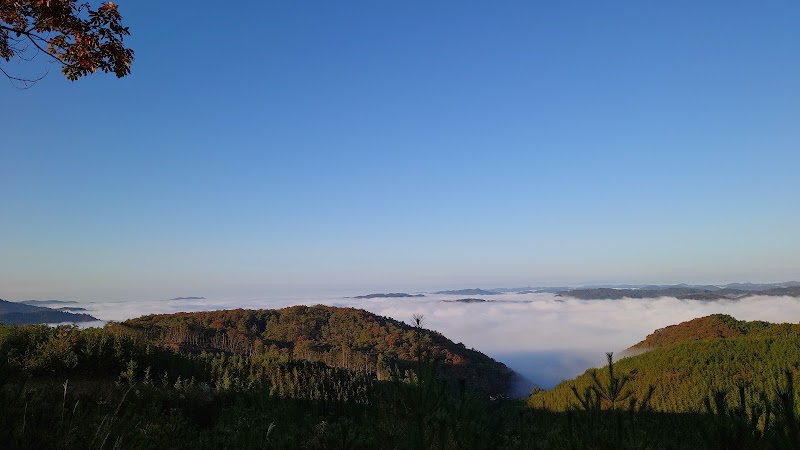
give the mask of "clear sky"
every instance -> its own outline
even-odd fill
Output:
[[[185,295],[242,296],[608,282],[684,282],[783,281],[800,277],[800,1],[553,2],[303,1],[236,2],[119,0],[136,58],[129,78],[96,75],[68,83],[52,65],[48,77],[27,91],[0,82],[0,298],[138,299]],[[40,70],[48,66],[40,61],[26,65]]]

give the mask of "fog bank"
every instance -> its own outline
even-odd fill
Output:
[[[532,383],[528,386],[522,386],[520,391],[529,390],[534,384],[547,388],[581,373],[589,367],[603,364],[605,351],[619,352],[635,344],[659,328],[715,313],[729,314],[741,320],[763,320],[773,322],[800,322],[800,298],[755,296],[739,300],[697,301],[672,298],[605,300],[579,300],[547,294],[504,294],[481,297],[490,301],[479,303],[444,302],[462,298],[458,296],[426,294],[423,298],[390,298],[358,299],[334,297],[258,299],[228,299],[154,300],[81,303],[88,313],[100,319],[120,321],[146,314],[238,308],[280,308],[298,304],[312,305],[319,304],[360,308],[409,323],[413,314],[424,314],[426,328],[437,330],[452,340],[481,351],[505,363]]]

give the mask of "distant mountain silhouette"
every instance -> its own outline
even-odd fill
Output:
[[[99,319],[87,314],[76,314],[71,312],[27,304],[28,302],[11,302],[0,299],[0,323],[11,324],[39,324],[43,323],[80,322],[95,321]]]
[[[580,288],[558,292],[558,296],[587,300],[634,298],[635,299],[666,297],[674,297],[679,299],[708,301],[728,299],[735,300],[757,295],[768,296],[781,296],[800,297],[800,286],[794,286],[797,282],[790,282],[767,285],[757,285],[748,283],[742,284],[733,284],[722,286],[714,286],[710,289],[705,286],[678,285],[662,286],[648,286],[640,288],[612,288],[606,287]],[[746,287],[747,289],[734,288],[730,286]]]
[[[425,297],[425,294],[418,294],[396,293],[375,293],[353,297],[351,298],[358,299],[386,298],[406,298]]]
[[[499,293],[492,291],[486,290],[476,288],[476,289],[447,290],[443,291],[434,292],[434,294],[451,295],[496,295]]]
[[[46,305],[51,304],[76,304],[79,302],[74,301],[52,300],[27,300],[18,303],[36,306]]]
[[[441,301],[446,302],[453,303],[451,302],[466,303],[479,303],[490,302],[494,302],[494,300],[490,300],[477,298],[461,298],[463,299],[449,300],[443,300]]]

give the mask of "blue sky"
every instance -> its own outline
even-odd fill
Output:
[[[596,282],[676,282],[779,281],[800,277],[800,177],[800,2],[435,2],[191,2],[119,1],[136,56],[129,78],[97,75],[70,83],[51,65],[49,76],[28,91],[4,85],[0,148],[0,298],[58,298],[105,299],[168,298],[181,295],[250,296],[512,285],[578,284]],[[18,69],[35,72],[49,66],[40,61]]]

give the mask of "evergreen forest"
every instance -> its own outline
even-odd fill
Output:
[[[0,440],[5,448],[283,448],[348,449],[587,448],[598,449],[637,448],[799,448],[796,391],[800,358],[800,325],[742,322],[728,316],[709,316],[654,332],[617,362],[609,352],[607,365],[547,390],[535,389],[527,400],[506,397],[513,375],[506,366],[424,327],[424,317],[415,316],[411,325],[352,308],[298,306],[276,310],[234,310],[147,316],[98,328],[81,329],[76,326],[0,325]]]

